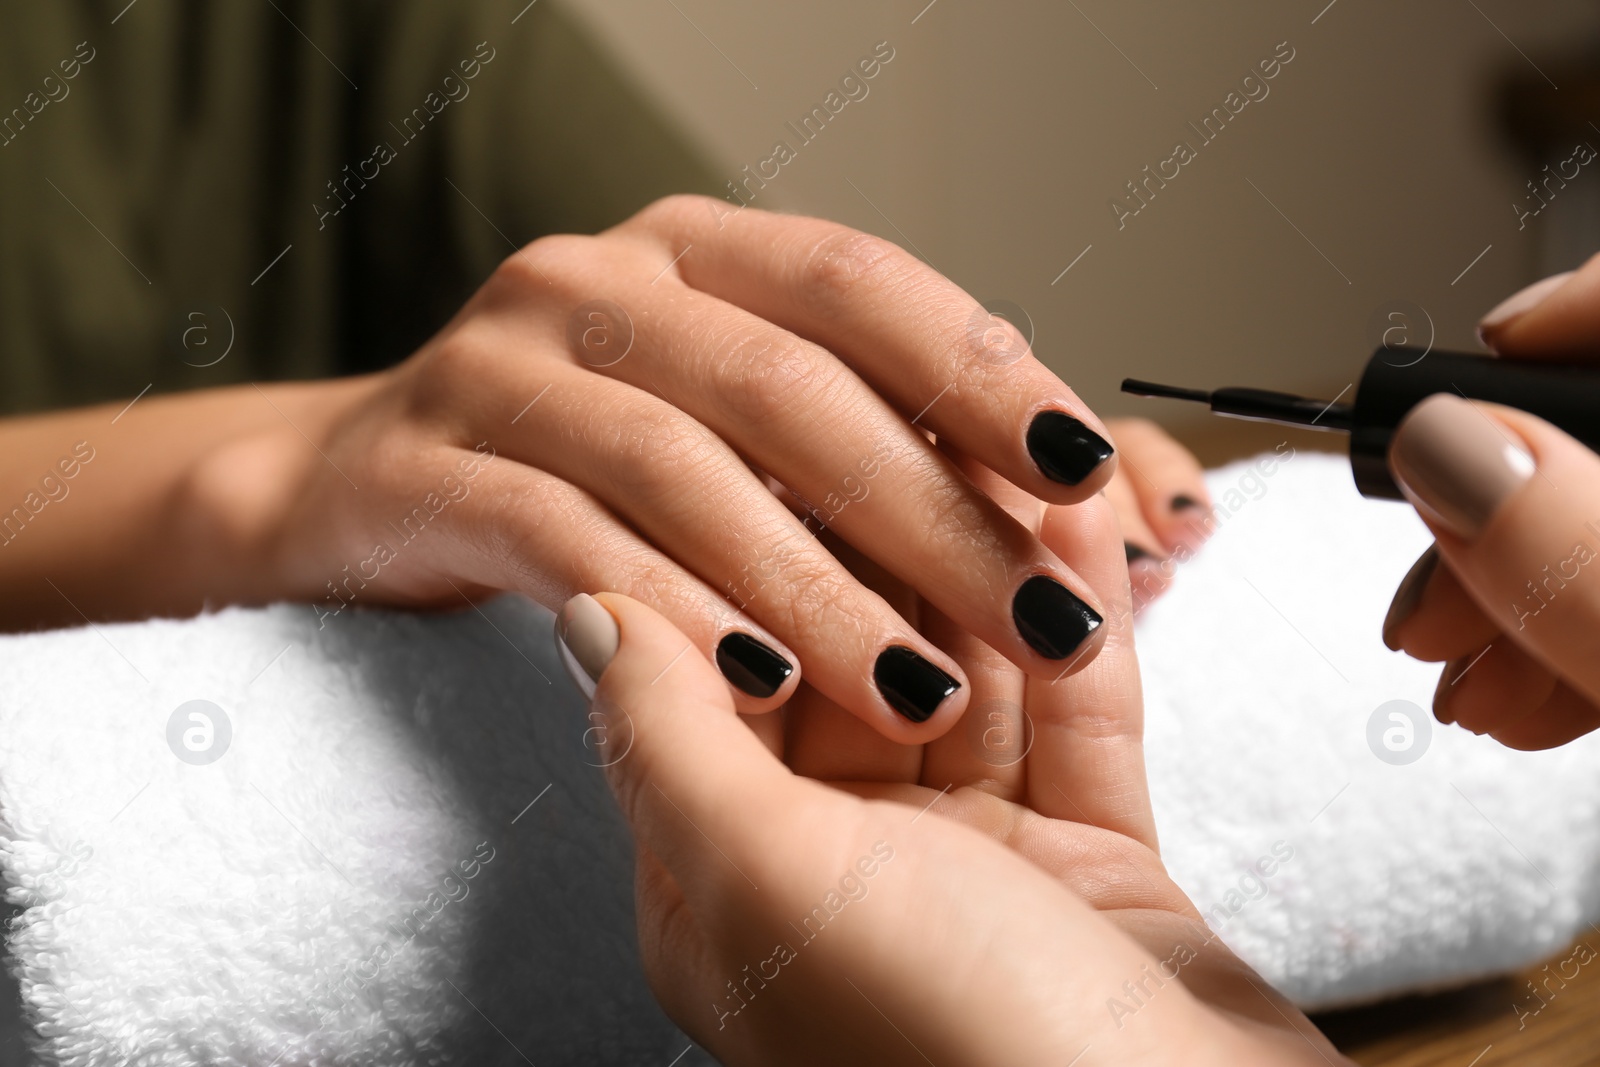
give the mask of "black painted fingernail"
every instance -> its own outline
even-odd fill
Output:
[[[1058,660],[1067,658],[1102,624],[1103,617],[1059,582],[1045,575],[1036,575],[1024,581],[1014,597],[1012,613],[1014,621],[1021,635],[1030,646],[1046,658]]]
[[[1025,441],[1030,454],[1041,471],[1052,480],[1069,485],[1078,485],[1115,453],[1112,445],[1079,420],[1062,412],[1046,410],[1036,415],[1028,428]]]
[[[1173,497],[1170,503],[1170,509],[1175,512],[1190,509],[1195,509],[1201,506],[1199,502],[1192,497],[1185,494],[1180,494]]]
[[[890,645],[877,658],[874,669],[874,679],[885,700],[899,713],[912,722],[921,723],[930,718],[944,700],[960,689],[960,683],[940,668],[909,648]]]
[[[1125,542],[1125,549],[1126,563],[1130,565],[1140,560],[1152,557],[1152,554],[1146,550],[1130,542]]]
[[[715,657],[718,668],[735,687],[754,697],[765,698],[774,694],[793,672],[794,667],[786,658],[749,634],[736,631],[727,634],[718,644]]]

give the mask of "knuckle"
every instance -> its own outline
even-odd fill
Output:
[[[693,608],[701,608],[699,604],[680,603],[686,576],[677,564],[646,545],[636,544],[632,549],[618,552],[616,557],[620,572],[607,576],[620,592],[672,617],[674,622],[687,632],[691,629],[688,620]]]
[[[425,386],[438,387],[450,387],[464,376],[471,376],[481,369],[482,349],[469,329],[451,330],[427,349],[422,364],[422,373],[427,380]],[[426,393],[432,391],[426,387],[420,391]]]
[[[801,270],[801,280],[804,297],[815,313],[836,316],[849,301],[861,299],[863,292],[881,292],[903,275],[906,268],[906,254],[894,244],[874,235],[839,228],[830,232],[808,249]]]
[[[811,558],[791,562],[783,583],[777,583],[768,598],[772,611],[786,611],[793,632],[815,638],[836,633],[842,620],[848,619],[854,627],[874,614],[854,579],[832,560]]]
[[[922,495],[928,520],[923,532],[921,547],[927,552],[941,558],[957,545],[967,552],[974,546],[980,553],[992,553],[1001,558],[1011,556],[1010,548],[994,535],[993,524],[965,485],[939,476],[929,484]]]
[[[498,487],[484,513],[486,521],[463,525],[460,536],[483,557],[504,568],[519,589],[549,605],[566,599],[568,585],[561,560],[552,558],[552,529],[567,533],[576,544],[599,545],[608,537],[596,508],[580,491],[565,483],[552,479],[519,490],[508,486]]]
[[[574,268],[593,254],[596,238],[582,235],[559,234],[542,237],[518,249],[503,259],[492,275],[486,288],[499,293],[519,294],[525,297],[528,292],[546,290],[558,279],[573,274]]]
[[[482,343],[470,324],[464,324],[437,338],[419,353],[413,366],[408,369],[409,381],[405,392],[407,413],[420,421],[452,423],[471,407],[469,395],[475,383],[494,373],[492,347]]]
[[[677,193],[660,198],[640,210],[635,217],[644,228],[654,230],[687,217],[693,212],[704,213],[711,198],[699,194]]]
[[[918,501],[918,513],[927,519],[916,525],[910,549],[922,558],[945,559],[953,550],[977,560],[1006,560],[1016,557],[1017,546],[1006,524],[1011,521],[997,505],[986,507],[984,497],[963,480],[950,474],[935,455],[919,453],[912,456],[900,473]]]
[[[819,350],[807,342],[787,335],[770,335],[742,346],[732,361],[723,384],[726,400],[742,421],[750,425],[761,425],[801,408],[828,410],[832,406],[822,402],[823,394],[831,392],[830,374]]]
[[[610,459],[608,475],[619,490],[651,498],[676,492],[710,475],[722,456],[724,447],[716,436],[687,414],[661,402],[645,405],[632,405],[620,412],[614,439],[607,450]]]

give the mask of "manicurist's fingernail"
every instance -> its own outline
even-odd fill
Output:
[[[1480,337],[1510,323],[1514,319],[1531,310],[1568,280],[1573,272],[1567,271],[1543,279],[1520,290],[1497,305],[1480,320],[1478,327]]]
[[[555,631],[560,657],[570,677],[587,698],[593,698],[598,681],[618,650],[620,637],[615,618],[589,594],[581,593],[567,601],[556,617]]]
[[[1104,622],[1101,615],[1059,582],[1045,575],[1036,575],[1023,582],[1014,596],[1012,608],[1013,620],[1024,640],[1042,656],[1055,660],[1066,659]]]
[[[1456,716],[1450,707],[1456,691],[1455,685],[1469,664],[1467,660],[1458,658],[1445,662],[1433,697],[1433,709],[1436,720],[1445,725],[1450,725],[1456,723]]]
[[[735,631],[727,634],[717,645],[715,659],[718,667],[731,684],[745,693],[758,698],[770,697],[778,690],[793,672],[794,668],[790,661],[764,643],[746,633]]]
[[[1400,651],[1401,647],[1398,638],[1398,630],[1415,612],[1439,561],[1437,546],[1432,544],[1415,562],[1399,584],[1383,623],[1382,634],[1386,646],[1394,651]]]
[[[1034,417],[1027,431],[1026,442],[1029,453],[1040,470],[1051,480],[1068,485],[1078,485],[1115,453],[1112,445],[1080,420],[1059,411],[1042,411]]]
[[[1520,440],[1469,402],[1449,394],[1435,394],[1416,406],[1401,422],[1390,445],[1389,463],[1397,481],[1438,521],[1466,540],[1474,539],[1500,504],[1534,474],[1535,462]]]
[[[925,722],[934,714],[943,701],[960,689],[960,683],[943,670],[911,649],[901,646],[889,646],[877,658],[874,668],[874,681],[885,699],[901,716],[915,723]]]

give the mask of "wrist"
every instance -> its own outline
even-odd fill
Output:
[[[260,416],[246,421],[241,429],[193,458],[181,476],[175,495],[170,536],[206,603],[261,602],[312,597],[317,585],[310,577],[319,536],[325,539],[329,529],[307,529],[319,519],[326,520],[314,503],[316,485],[333,460],[327,458],[335,433],[381,386],[387,375],[381,374],[332,381],[244,387],[239,398]],[[341,474],[326,472],[343,483]]]

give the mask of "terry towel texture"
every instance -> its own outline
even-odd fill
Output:
[[[631,911],[631,849],[584,736],[590,725],[552,650],[549,613],[513,597],[447,617],[347,611],[319,628],[311,608],[291,606],[0,639],[0,856],[18,918],[8,944],[30,1018],[55,1062],[88,1065],[518,1064],[711,1063],[655,1009],[638,971]],[[1407,751],[1391,700],[1427,708],[1437,670],[1386,651],[1377,634],[1389,594],[1428,538],[1408,508],[1357,499],[1344,461],[1303,453],[1270,469],[1239,464],[1210,476],[1225,518],[1214,540],[1140,623],[1151,784],[1168,866],[1227,941],[1271,981],[1308,1005],[1344,1003],[1496,973],[1559,950],[1595,916],[1600,750],[1590,739],[1552,753],[1520,754],[1421,718]]]

